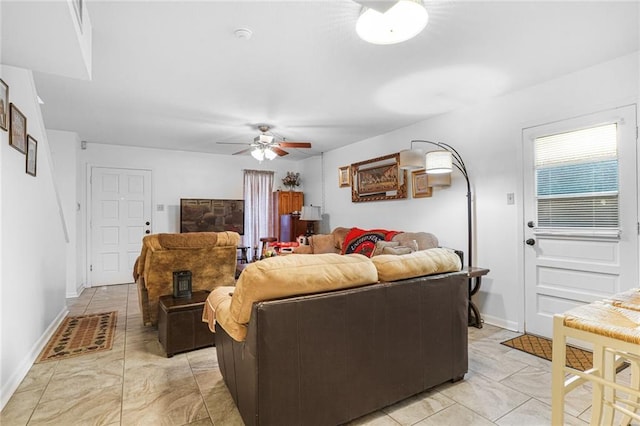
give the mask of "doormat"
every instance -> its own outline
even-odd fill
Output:
[[[524,335],[501,342],[504,345],[536,356],[551,361],[552,359],[552,342],[550,339],[529,334]],[[592,352],[569,345],[566,345],[566,366],[577,370],[584,371],[592,367],[593,363],[593,359]]]
[[[64,319],[47,345],[38,358],[37,363],[68,358],[112,349],[117,319],[117,311],[110,312],[84,315],[80,316],[69,316]]]

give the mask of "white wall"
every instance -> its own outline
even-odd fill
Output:
[[[41,115],[31,72],[26,70],[2,65],[0,75],[10,87],[10,98],[27,118],[27,131],[38,141],[37,164],[37,177],[25,173],[25,155],[8,145],[8,132],[0,130],[0,202],[3,208],[0,223],[2,266],[0,277],[1,298],[0,302],[1,346],[0,369],[0,407],[4,405],[25,375],[58,323],[67,312],[65,302],[66,282],[65,259],[66,241],[51,165],[49,146]]]
[[[634,54],[562,77],[476,106],[435,117],[407,127],[324,154],[325,210],[329,229],[341,226],[373,227],[411,231],[429,231],[437,235],[442,245],[467,250],[465,182],[460,173],[453,173],[451,188],[435,190],[431,198],[352,203],[350,189],[337,187],[337,167],[408,149],[412,138],[446,142],[458,150],[466,163],[472,183],[475,202],[475,264],[490,268],[491,272],[483,281],[482,289],[474,298],[487,322],[522,331],[523,323],[523,288],[521,134],[524,127],[567,118],[612,107],[638,102],[638,54]],[[516,193],[516,205],[507,205],[506,193]]]
[[[47,130],[47,135],[51,149],[54,177],[58,188],[68,234],[68,242],[66,246],[66,298],[78,297],[82,289],[82,281],[77,273],[78,269],[76,253],[78,236],[77,229],[78,214],[77,209],[77,193],[76,189],[77,179],[77,154],[80,144],[79,136],[75,133],[51,130]]]
[[[298,166],[301,174],[302,185],[301,186],[305,192],[304,197],[304,205],[321,206],[321,214],[324,213],[324,192],[323,187],[325,182],[323,172],[322,162],[323,162],[322,156],[314,156],[298,162]],[[330,229],[325,229],[324,224],[327,220],[319,223],[318,228],[318,232],[322,233],[326,233],[330,232]]]
[[[118,146],[104,144],[86,143],[86,149],[79,151],[78,156],[79,171],[78,176],[78,187],[80,191],[80,219],[79,231],[81,235],[77,256],[79,264],[86,265],[87,252],[86,245],[87,197],[87,169],[93,166],[106,167],[144,169],[152,171],[152,233],[179,232],[179,199],[184,198],[243,199],[243,181],[245,169],[275,171],[274,191],[281,187],[281,179],[285,176],[287,171],[301,172],[302,185],[299,190],[305,191],[306,172],[298,169],[298,163],[284,158],[259,163],[251,156],[231,156],[167,150]],[[81,282],[86,283],[86,271],[82,271]]]
[[[4,378],[2,361],[0,361],[0,411],[4,407],[15,387],[10,386],[5,389],[2,387],[1,383],[4,383]],[[2,193],[2,188],[4,184],[4,180],[0,168],[0,241],[3,241],[4,236],[3,234],[2,223],[3,217],[2,212],[4,208]],[[4,345],[4,335],[3,331],[5,322],[2,313],[0,313],[0,357],[2,357]],[[5,146],[8,144],[8,133],[0,131],[0,145]],[[2,305],[4,297],[2,276],[0,272],[0,308]],[[0,271],[3,271],[3,244],[0,243]],[[2,34],[2,2],[0,2],[0,34]],[[0,149],[0,165],[1,167],[4,156]],[[0,59],[2,58],[2,43],[0,43]],[[0,60],[0,76],[4,75],[3,74]]]
[[[1,384],[5,382],[3,370],[1,362],[0,363],[0,411],[4,407],[14,389],[13,386],[4,389]],[[5,155],[0,155],[0,241],[4,240],[4,235],[2,231],[2,212],[4,209],[4,205],[2,201],[2,171],[5,167],[2,167],[2,159]],[[0,358],[4,350],[4,333],[1,331],[4,330],[4,319],[2,313],[0,313]],[[0,145],[7,145],[9,138],[7,133],[0,130]],[[5,297],[3,291],[4,285],[2,285],[2,276],[0,273],[0,308]],[[0,244],[0,271],[2,271],[4,263],[3,258],[2,244]],[[0,34],[2,34],[2,2],[0,2]],[[0,58],[2,58],[2,43],[0,43]],[[2,69],[0,64],[0,78],[3,74]]]

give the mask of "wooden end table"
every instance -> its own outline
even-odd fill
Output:
[[[477,328],[483,328],[483,321],[480,313],[477,307],[472,300],[472,296],[476,294],[480,288],[482,276],[487,275],[490,271],[490,269],[478,267],[467,267],[462,270],[466,271],[469,283],[469,296],[468,319],[468,326],[473,326]]]
[[[202,321],[202,316],[204,304],[210,292],[203,291],[195,291],[190,298],[175,298],[171,295],[159,297],[158,326],[159,340],[168,357],[172,357],[176,353],[183,352],[214,345],[216,336],[209,329],[207,324]]]
[[[248,252],[249,247],[245,246],[238,246],[237,248],[240,252],[238,257],[237,258],[237,262],[243,264],[248,263]]]

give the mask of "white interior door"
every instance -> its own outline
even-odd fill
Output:
[[[90,241],[90,253],[89,284],[93,286],[128,283],[133,281],[132,274],[134,263],[140,253],[142,239],[145,234],[151,233],[151,171],[143,170],[92,167],[90,175],[91,196]]]
[[[530,333],[548,337],[552,337],[552,316],[576,306],[598,300],[623,290],[638,286],[638,228],[637,155],[636,148],[637,134],[635,105],[527,129],[523,132],[524,156],[524,212],[525,330]],[[605,154],[598,148],[589,148],[590,144],[598,145],[606,136],[614,140],[612,144],[616,152]],[[561,153],[546,163],[548,149]],[[572,157],[566,150],[574,150],[579,157]],[[589,178],[593,186],[587,190]],[[617,173],[613,170],[617,162]]]

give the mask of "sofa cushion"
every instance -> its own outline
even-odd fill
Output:
[[[351,228],[339,227],[337,227],[332,230],[331,234],[334,234],[335,246],[338,250],[337,252],[340,253],[342,249],[345,239],[348,233],[350,232]]]
[[[438,247],[438,241],[437,237],[433,234],[425,232],[400,232],[394,236],[391,240],[399,242],[401,246],[406,246],[411,247],[414,240],[417,244],[417,250],[424,250]]]
[[[299,254],[294,254],[270,258],[250,264],[246,267],[238,279],[231,303],[231,316],[236,323],[244,324],[249,322],[252,306],[256,302],[290,296],[308,294],[360,286],[378,282],[378,275],[376,269],[370,259],[360,255],[341,255],[332,253],[311,256]]]
[[[395,247],[384,247],[383,250],[382,254],[396,255],[400,255],[412,253],[412,252],[417,251],[410,247],[402,246],[397,246]]]
[[[318,234],[314,235],[310,238],[310,242],[312,253],[316,254],[331,253],[339,253],[339,249],[336,249],[335,239],[333,234]]]
[[[457,271],[461,270],[462,265],[460,259],[453,250],[442,248],[435,248],[402,255],[380,255],[372,258],[372,261],[376,268],[380,280],[387,282],[440,273]]]
[[[371,257],[383,254],[383,250],[387,247],[396,247],[400,245],[400,243],[399,242],[387,241],[376,241],[374,250]]]

